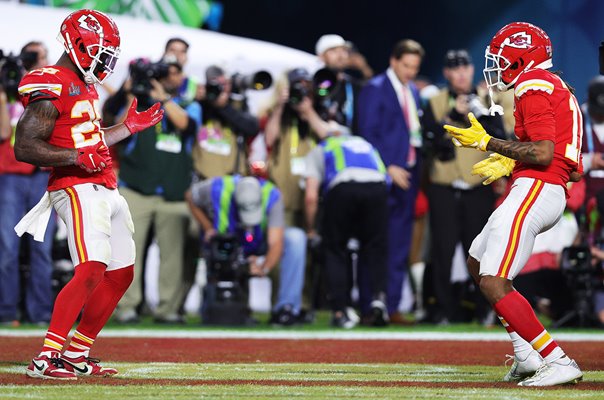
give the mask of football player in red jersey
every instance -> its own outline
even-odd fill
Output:
[[[29,232],[37,239],[43,236],[51,205],[69,228],[68,244],[75,271],[74,276],[57,296],[51,320],[40,354],[33,359],[26,371],[29,377],[52,379],[75,379],[79,375],[112,375],[117,373],[116,369],[99,366],[98,360],[89,357],[90,348],[132,280],[135,250],[132,238],[133,227],[127,203],[116,188],[116,179],[107,147],[161,121],[163,114],[159,103],[140,113],[136,111],[136,100],[132,105],[124,122],[104,130],[100,128],[99,98],[95,87],[96,83],[103,83],[112,72],[120,53],[120,38],[117,26],[106,14],[92,10],[78,10],[69,15],[61,25],[59,39],[66,50],[56,64],[32,71],[23,78],[18,89],[25,110],[16,128],[15,155],[18,160],[39,166],[52,168],[46,194],[15,228],[18,234]],[[65,352],[61,354],[68,334],[81,311],[81,320]]]
[[[486,184],[512,172],[513,184],[509,195],[493,213],[482,231],[474,240],[469,251],[468,268],[487,299],[491,303],[512,339],[515,352],[512,368],[503,380],[518,381],[520,386],[546,386],[574,382],[582,379],[582,373],[575,361],[567,356],[540,323],[527,300],[513,288],[512,282],[529,258],[536,235],[552,227],[559,220],[566,206],[566,183],[580,179],[581,173],[582,118],[579,106],[570,88],[556,75],[548,70],[552,65],[552,47],[550,39],[543,30],[529,23],[514,22],[505,26],[495,34],[486,50],[485,77],[489,91],[514,89],[515,142],[492,138],[470,113],[470,128],[445,127],[456,145],[494,153],[487,159],[474,165],[473,172],[486,178]],[[492,111],[497,113],[499,107],[493,103]]]

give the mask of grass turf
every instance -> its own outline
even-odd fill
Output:
[[[52,382],[31,381],[31,385],[0,385],[0,398],[59,399],[63,400],[89,398],[100,399],[109,398],[148,399],[215,398],[231,399],[242,398],[271,399],[387,399],[393,398],[500,399],[600,399],[602,395],[601,387],[604,383],[604,371],[586,371],[585,384],[600,385],[600,390],[581,389],[581,385],[558,387],[554,389],[523,388],[499,382],[506,371],[506,367],[487,367],[407,364],[249,364],[115,363],[121,374],[109,379],[93,378],[80,378],[76,385]],[[0,365],[0,372],[5,376],[13,374],[23,374],[23,366]]]

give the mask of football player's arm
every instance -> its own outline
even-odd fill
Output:
[[[549,140],[543,140],[532,142],[520,142],[491,138],[486,147],[487,151],[493,151],[510,158],[522,162],[540,165],[549,165],[553,159],[554,149],[554,142]]]
[[[27,105],[16,127],[14,151],[17,160],[42,167],[54,167],[67,166],[76,164],[79,152],[75,149],[62,148],[47,143],[55,127],[55,122],[59,115],[57,108],[49,100],[40,100]]]
[[[127,113],[125,120],[121,123],[105,129],[104,132],[104,138],[107,146],[111,146],[142,130],[146,129],[157,124],[162,120],[164,113],[160,103],[158,102],[146,110],[139,112],[137,110],[138,103],[136,97],[134,97]]]
[[[125,125],[122,123],[104,129],[104,136],[105,142],[107,146],[111,146],[131,136],[132,134]]]

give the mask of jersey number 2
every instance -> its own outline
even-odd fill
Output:
[[[101,136],[102,132],[100,124],[100,117],[99,100],[80,100],[75,103],[71,111],[71,118],[78,119],[84,117],[84,113],[88,115],[89,120],[80,123],[73,126],[71,129],[72,138],[74,142],[75,148],[79,148],[96,144],[102,139]]]

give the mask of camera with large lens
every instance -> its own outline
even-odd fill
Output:
[[[342,122],[338,116],[338,105],[334,101],[335,95],[339,86],[338,83],[337,73],[333,70],[328,68],[323,68],[316,71],[312,78],[313,86],[313,96],[315,109],[319,115],[323,120],[334,119],[338,122]]]
[[[155,79],[158,80],[167,77],[169,73],[169,64],[162,61],[154,63],[145,58],[137,58],[131,62],[129,68],[132,81],[132,87],[131,92],[137,96],[144,96],[148,95],[152,89],[151,79]]]
[[[259,71],[253,74],[245,75],[240,73],[236,73],[231,76],[231,97],[237,100],[243,99],[243,93],[247,90],[263,90],[269,88],[272,84],[272,77],[270,73],[266,71]],[[224,85],[218,76],[206,81],[206,100],[211,102],[216,100],[224,90]]]
[[[232,89],[232,93],[240,94],[248,90],[264,90],[268,88],[272,85],[272,77],[270,73],[266,71],[260,71],[246,75],[238,73],[233,74],[231,78]]]
[[[12,54],[5,55],[1,49],[0,52],[0,84],[4,89],[8,97],[12,99],[16,99],[18,94],[18,87],[24,73],[24,71],[21,59],[17,56]]]
[[[318,98],[326,98],[330,96],[333,92],[337,85],[337,74],[331,69],[327,68],[323,68],[316,71],[313,77],[314,92]]]
[[[204,290],[204,298],[202,310],[203,323],[210,325],[245,325],[250,323],[250,311],[248,305],[249,294],[248,290],[249,266],[238,240],[235,236],[227,234],[219,234],[212,237],[207,248],[206,262],[207,266],[207,284]]]

